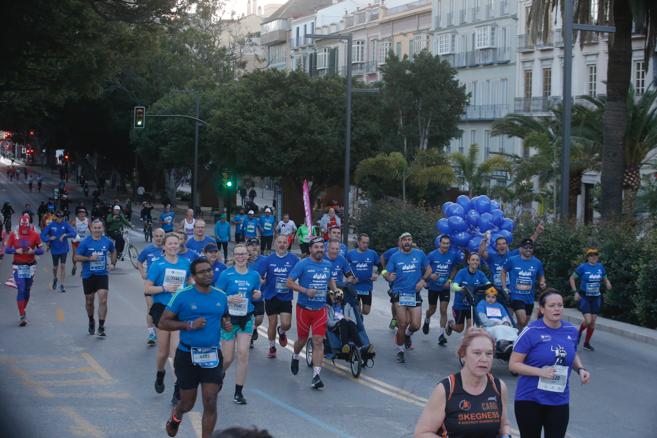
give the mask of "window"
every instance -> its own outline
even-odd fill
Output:
[[[295,47],[299,47],[301,45],[300,34],[300,28],[298,27],[296,27],[296,32]]]
[[[384,64],[388,55],[388,54],[391,50],[393,44],[389,41],[384,41],[379,43],[378,48],[379,52],[378,57],[378,64]]]
[[[320,49],[317,53],[317,69],[320,70],[328,68],[329,48],[322,48],[324,49]]]
[[[543,97],[550,97],[551,95],[551,68],[543,68]]]
[[[645,65],[646,67],[645,61],[636,61],[634,64],[635,73],[634,71],[634,86],[636,95],[639,96],[643,95],[645,91],[645,80],[646,72]]]
[[[461,135],[461,137],[459,139],[459,143],[458,150],[460,153],[464,153],[464,144],[463,135]]]
[[[476,37],[475,48],[477,49],[494,48],[495,44],[495,27],[493,26],[489,25],[476,28]]]
[[[476,130],[471,130],[471,140],[470,144],[477,144],[477,139]]]
[[[286,47],[283,45],[273,46],[269,47],[269,56],[268,60],[270,65],[275,64],[282,64],[286,62]]]
[[[423,50],[428,48],[429,35],[416,35],[412,40],[410,45],[410,49],[411,56],[417,55]]]
[[[376,61],[377,57],[377,53],[378,44],[377,40],[371,39],[369,40],[368,51],[368,57],[367,61],[368,63]]]
[[[532,71],[531,69],[527,69],[523,71],[524,85],[524,92],[523,96],[526,98],[531,98],[532,96]]]
[[[438,35],[438,54],[441,55],[453,54],[455,50],[455,39],[456,35],[453,33],[444,34]]]
[[[395,47],[395,54],[400,60],[402,57],[402,43],[400,42],[396,42]]]
[[[363,40],[353,41],[352,50],[352,63],[361,63],[365,61],[365,41]]]
[[[588,64],[587,67],[588,89],[588,95],[594,98],[597,94],[597,64]]]

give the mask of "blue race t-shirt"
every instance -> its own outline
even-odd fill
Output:
[[[391,256],[398,251],[399,251],[399,248],[397,247],[392,247],[385,251],[382,255],[384,259],[386,266]]]
[[[273,236],[274,232],[275,222],[276,220],[274,216],[264,215],[260,217],[259,226],[262,236],[269,237]]]
[[[253,291],[260,289],[260,275],[254,270],[250,269],[244,274],[237,272],[235,267],[230,267],[221,273],[217,282],[217,287],[225,292],[227,296],[236,295],[242,296],[245,300],[240,303],[229,303],[229,313],[233,316],[244,316],[254,311],[253,303]]]
[[[266,256],[264,256],[260,254],[261,255],[258,255],[256,259],[247,263],[247,265],[250,269],[255,271],[259,273],[260,271],[260,267],[266,258]],[[254,299],[253,302],[260,302],[264,300],[264,296],[262,293],[260,299]]]
[[[233,217],[233,221],[235,224],[235,232],[236,234],[240,234],[244,231],[243,230],[244,223],[247,218],[247,216],[238,214]]]
[[[352,272],[359,281],[355,284],[355,288],[358,294],[367,295],[373,290],[373,283],[371,279],[373,272],[373,267],[378,263],[379,257],[377,253],[374,250],[368,249],[366,251],[362,252],[357,249],[353,249],[347,253],[346,259],[350,266],[351,266]]]
[[[519,336],[514,345],[513,351],[527,355],[522,363],[535,367],[541,368],[547,366],[559,365],[567,367],[566,375],[561,377],[566,379],[566,384],[563,391],[546,390],[538,388],[540,378],[533,376],[519,376],[514,400],[534,401],[540,404],[555,406],[569,404],[569,388],[568,379],[576,353],[578,338],[578,329],[569,322],[563,321],[561,328],[555,329],[546,326],[542,318],[529,323]]]
[[[162,224],[162,228],[166,233],[174,231],[174,227],[175,213],[171,211],[169,212],[163,212],[160,216],[160,221]]]
[[[187,259],[190,263],[196,259],[200,256],[194,251],[187,248],[186,247],[184,252],[178,254],[178,256]]]
[[[344,243],[340,243],[339,248],[339,252],[337,253],[341,256],[346,258],[346,254],[348,253],[348,249],[346,245]],[[328,257],[328,250],[329,242],[325,240],[324,249],[324,255]]]
[[[336,286],[341,287],[345,286],[345,275],[350,273],[353,275],[350,265],[344,257],[338,254],[336,258],[332,260],[327,256],[325,256],[325,260],[329,261],[332,266],[332,279],[336,282]]]
[[[577,267],[575,271],[575,276],[580,279],[579,289],[584,296],[601,296],[601,282],[606,276],[606,271],[600,262],[593,265],[589,263],[584,263]]]
[[[318,310],[323,308],[326,303],[326,296],[330,279],[332,274],[332,263],[324,259],[318,262],[314,261],[310,256],[296,263],[289,276],[294,281],[298,281],[301,286],[307,289],[313,289],[317,292],[315,296],[311,298],[307,295],[303,293],[298,293],[297,304],[303,307],[313,310]]]
[[[146,262],[146,270],[153,260],[159,258],[163,256],[163,249],[154,245],[155,244],[150,244],[142,250],[138,256],[138,261],[142,264]]]
[[[230,223],[226,221],[222,222],[223,221],[217,221],[214,228],[215,232],[215,237],[216,241],[224,243],[230,241],[230,232],[231,228]]]
[[[209,244],[215,244],[215,242],[211,237],[205,236],[202,240],[198,241],[192,235],[187,241],[185,245],[187,249],[193,252],[196,256],[195,259],[201,256],[205,248]]]
[[[49,244],[51,253],[54,255],[67,254],[69,251],[69,245],[68,238],[74,238],[78,234],[73,227],[66,221],[59,223],[53,219],[44,229],[41,234],[42,241]],[[54,236],[54,241],[49,239]],[[62,241],[62,236],[65,236]]]
[[[504,254],[499,254],[496,250],[489,246],[488,251],[488,256],[485,260],[491,273],[493,283],[495,286],[503,288],[507,286],[501,284],[501,272],[506,261],[511,257],[518,256],[519,254],[519,249],[509,250]],[[507,285],[508,283],[508,277],[507,279]]]
[[[428,291],[439,291],[445,287],[445,284],[449,278],[452,272],[460,260],[459,253],[450,249],[444,253],[437,249],[430,252],[427,256],[430,265],[432,269],[432,273],[438,275],[438,280],[433,280],[429,279],[427,286]]]
[[[215,261],[215,262],[212,267],[213,271],[213,285],[215,285],[215,288],[220,275],[223,271],[227,269],[227,266],[223,263],[219,261]]]
[[[247,217],[244,221],[244,226],[243,224],[244,234],[245,238],[257,238],[257,232],[259,224],[259,220],[256,218],[251,218]]]
[[[520,256],[515,256],[507,259],[503,267],[507,273],[511,300],[518,300],[531,305],[534,301],[534,295],[536,283],[538,278],[544,276],[543,265],[537,258],[533,256],[527,261]]]
[[[79,255],[89,257],[93,255],[97,255],[99,259],[92,261],[86,261],[82,263],[82,278],[86,279],[92,276],[108,276],[107,266],[111,253],[115,251],[114,243],[110,239],[105,236],[101,236],[97,241],[92,236],[88,236],[80,242],[76,252]]]
[[[474,286],[485,285],[491,283],[481,270],[477,269],[474,274],[470,272],[469,268],[463,268],[458,271],[453,281],[456,284],[464,288],[467,285]],[[456,291],[454,297],[453,309],[458,310],[466,310],[470,308],[469,304],[464,293],[461,291]]]
[[[149,267],[147,273],[147,280],[151,281],[154,286],[161,286],[172,285],[176,286],[179,290],[185,287],[190,275],[190,263],[188,259],[178,256],[176,263],[169,262],[164,256],[154,260]],[[174,293],[165,291],[157,294],[153,295],[153,303],[168,304]]]
[[[424,252],[416,248],[412,248],[410,252],[398,251],[392,254],[387,264],[386,269],[388,272],[396,274],[396,278],[392,284],[392,290],[394,294],[412,295],[416,294],[415,286],[421,279],[427,266],[429,266],[429,262]]]
[[[188,323],[200,317],[204,317],[206,322],[204,327],[191,330],[180,330],[180,342],[177,348],[188,353],[190,349],[186,346],[195,347],[215,347],[220,348],[221,320],[228,312],[228,306],[226,294],[215,288],[211,288],[208,293],[199,292],[192,284],[176,293],[169,302],[166,309],[174,313],[179,321]]]
[[[266,300],[275,298],[282,301],[291,301],[293,298],[293,291],[287,287],[287,279],[294,266],[300,261],[296,255],[289,253],[282,257],[275,253],[267,257],[259,264],[258,269],[261,276],[265,281],[262,291]]]

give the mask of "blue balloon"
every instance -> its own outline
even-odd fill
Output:
[[[470,240],[468,244],[468,250],[472,253],[477,253],[479,252],[479,248],[482,241],[483,240],[481,236],[473,236]]]
[[[490,211],[490,200],[487,195],[483,195],[478,197],[475,204],[474,204],[476,209],[480,214],[485,213]]]
[[[442,204],[441,210],[443,214],[444,217],[448,217],[447,210],[449,206],[454,204],[453,202],[449,201]]]
[[[440,218],[436,223],[436,227],[439,233],[444,234],[448,234],[450,230],[449,224],[447,218]]]
[[[460,195],[459,197],[458,195],[456,202],[463,207],[464,210],[467,211],[471,208],[471,204],[470,199],[468,196],[464,195]]]
[[[467,225],[464,219],[460,216],[450,216],[448,220],[449,225],[450,233],[453,234],[459,233],[464,231],[467,229]]]
[[[461,205],[452,203],[454,204],[450,205],[446,210],[448,218],[449,217],[455,216],[463,218],[465,214],[465,211]]]
[[[500,205],[497,201],[493,200],[490,201],[491,207],[491,211],[493,210],[500,209],[501,211],[501,207]]]
[[[493,216],[489,213],[481,213],[479,219],[479,231],[482,233],[492,229],[493,227],[493,222],[492,224]]]
[[[457,233],[452,236],[452,240],[456,246],[463,248],[463,247],[468,246],[467,245],[471,238],[470,234],[466,232],[461,232]]]
[[[513,240],[513,236],[511,232],[506,230],[502,230],[501,232],[500,230],[500,235],[506,239],[508,244],[511,244]]]
[[[479,214],[476,210],[472,209],[467,212],[465,217],[466,221],[469,226],[474,228],[478,227]]]
[[[500,225],[501,230],[505,230],[509,232],[512,232],[514,228],[514,224],[513,220],[506,218],[504,219],[503,220],[501,226]]]
[[[501,211],[503,210],[495,209],[490,211],[491,216],[492,214],[492,221],[494,225],[499,226],[501,225],[504,218],[504,213]]]

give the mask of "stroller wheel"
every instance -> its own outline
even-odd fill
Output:
[[[349,358],[351,371],[353,377],[358,378],[361,372],[363,364],[361,353],[359,348],[355,347],[351,349],[351,353]]]
[[[312,367],[313,363],[312,358],[313,348],[312,339],[308,339],[308,340],[306,344],[306,363],[308,367]]]

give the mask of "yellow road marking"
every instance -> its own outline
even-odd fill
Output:
[[[83,356],[83,357],[94,370],[100,377],[106,380],[112,380],[112,378],[108,372],[96,361],[90,353],[84,352],[80,354]]]
[[[57,304],[56,311],[56,318],[58,322],[63,322],[64,320],[64,312],[62,308],[58,305]]]
[[[58,380],[30,380],[28,379],[24,380],[24,383],[31,386],[68,386],[101,385],[110,385],[113,383],[111,380],[107,380],[96,378],[90,378],[86,379]]]
[[[98,429],[89,422],[82,417],[73,407],[67,406],[60,406],[58,409],[66,415],[70,417],[74,424],[70,429],[76,436],[86,437],[103,438],[104,434]]]
[[[33,376],[46,375],[60,375],[80,373],[89,372],[94,372],[95,370],[90,367],[81,367],[77,368],[69,368],[48,370],[44,370],[30,371],[29,374]]]
[[[63,398],[90,398],[97,399],[101,398],[106,399],[126,399],[131,398],[130,393],[126,392],[96,392],[74,393],[54,393],[50,392],[52,397]]]

